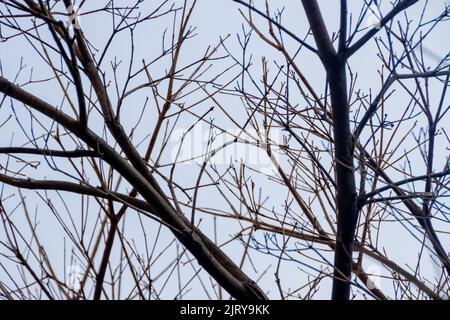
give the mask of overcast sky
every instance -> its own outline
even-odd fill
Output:
[[[241,34],[244,21],[239,12],[243,7],[230,0],[200,0],[190,23],[196,27],[196,36],[187,42],[182,51],[180,66],[201,57],[209,45],[216,45],[223,37],[230,36],[226,43],[229,51],[239,56],[240,50],[236,35]],[[0,60],[4,77],[13,80],[22,60],[25,67],[18,79],[17,83],[25,83],[32,73],[34,79],[44,79],[51,76],[51,71],[32,47],[22,36],[0,44]],[[64,273],[70,253],[63,260],[64,250],[70,251],[71,244],[63,239],[63,232],[35,192],[25,192],[30,210],[36,213],[43,241],[46,245],[59,275]],[[398,264],[414,266],[419,246],[417,242],[402,225],[385,226],[382,241],[389,256],[393,256]],[[161,34],[171,26],[171,17],[164,17],[147,24],[150,28],[136,28],[135,33],[135,65],[140,65],[142,60],[150,61],[161,53]],[[361,90],[377,92],[381,86],[377,71],[379,67],[374,44],[370,43],[350,59],[352,71],[357,73]],[[17,119],[0,128],[0,146],[18,145],[27,140],[18,123],[28,129],[31,119],[25,108],[14,107],[15,114],[8,101],[3,104],[0,114],[0,124],[11,114]],[[263,289],[270,290],[269,297],[278,297],[273,274],[278,259],[261,253],[254,252],[253,266],[249,263],[244,264],[244,270],[254,279],[261,277],[260,282]],[[302,37],[307,33],[308,26],[300,1],[288,0],[270,1],[271,12],[283,9],[283,23],[290,30]],[[81,17],[81,27],[94,47],[103,48],[111,31],[109,16],[90,15]],[[448,33],[449,29],[447,22],[425,41],[430,66],[437,62],[435,57],[447,54],[449,50]],[[325,75],[319,59],[303,52],[297,61],[314,88],[324,88]],[[307,278],[307,272],[316,272],[305,267],[297,255],[297,261],[283,263],[282,283],[292,283],[292,289]],[[256,73],[260,72],[261,57],[266,57],[271,63],[275,60],[284,62],[280,55],[261,41],[257,36],[253,36],[250,46]],[[111,77],[110,60],[116,59],[128,62],[130,53],[128,34],[123,34],[114,41],[105,61],[105,68]],[[286,190],[267,180],[255,177],[264,195],[270,197],[268,206],[282,207],[287,194]],[[147,93],[142,92],[129,99],[125,111],[121,114],[124,126],[131,125],[138,117]],[[38,83],[25,88],[58,106],[61,102],[62,92],[55,90],[54,83]],[[320,4],[329,30],[336,30],[338,25],[339,0],[320,0]],[[176,169],[177,180],[192,186],[199,171],[198,163],[187,163]],[[137,215],[133,213],[127,216],[127,233],[142,246],[143,240]],[[222,96],[222,101],[242,124],[245,119],[244,110],[236,99]],[[236,223],[227,220],[220,223],[219,242],[225,242],[232,234],[240,229]],[[216,193],[206,194],[199,196],[199,206],[220,207],[226,205]],[[76,216],[80,211],[81,202],[79,196],[64,194],[69,210],[63,213],[66,220],[69,212]],[[27,168],[27,172],[35,178],[61,177],[64,173],[55,173],[46,165],[38,170]],[[446,0],[431,0],[427,11],[428,17],[436,16],[450,2]],[[240,259],[242,244],[237,242],[222,248],[235,259]],[[170,65],[164,60],[152,67],[153,78],[164,75]],[[230,130],[236,129],[216,110],[209,115],[217,123]],[[428,258],[424,259],[423,274],[433,278],[437,271],[435,264]],[[205,297],[200,283],[194,282],[186,298]],[[329,298],[331,281],[322,282],[317,298]],[[365,267],[375,273],[384,274],[387,272],[368,258]],[[447,154],[436,155],[436,168],[442,168],[448,155],[448,144],[445,139],[440,142],[447,145]],[[207,235],[213,236],[212,219],[204,216],[203,229]],[[175,255],[175,248],[154,268],[162,270]],[[185,116],[178,125],[180,130],[189,128],[195,120]],[[391,291],[390,282],[378,278],[378,284],[382,290]],[[167,245],[173,237],[169,232],[164,232],[160,247]],[[224,69],[233,64],[232,59],[225,59],[214,70]],[[416,18],[421,9],[419,5],[407,11],[410,18]],[[441,238],[444,247],[450,250],[450,236],[443,234]],[[19,207],[13,215],[18,223],[25,223]],[[17,195],[17,189],[4,187],[3,198],[11,194]],[[352,0],[350,11],[357,14],[360,1]],[[286,43],[294,53],[296,43],[285,34]],[[142,5],[143,11],[154,7],[153,1],[145,1]],[[161,161],[171,162],[174,153],[165,153]],[[254,156],[258,149],[249,148],[237,152],[248,152],[248,156]],[[4,205],[11,209],[17,205],[17,201],[4,201]],[[156,230],[157,224],[147,219],[145,223],[149,226],[149,230]],[[173,298],[174,289],[165,291],[162,297]],[[264,159],[256,157],[260,162],[252,165],[266,166],[268,162]],[[389,5],[388,1],[382,1],[382,12],[387,12]],[[256,22],[267,30],[264,20],[255,17]],[[255,5],[263,9],[264,0],[255,0]],[[176,279],[171,278],[167,286],[177,286]],[[127,63],[119,67],[119,72],[126,72]],[[207,110],[211,105],[210,101],[199,107]],[[263,242],[265,234],[261,233],[255,237]],[[193,274],[194,270],[186,271],[186,280]],[[333,257],[331,252],[323,257],[332,261]],[[387,111],[395,116],[401,109]],[[4,274],[0,271],[0,280],[7,281]],[[117,249],[113,255],[113,260],[119,258]],[[140,139],[145,136],[144,132],[137,132]],[[89,11],[89,2],[82,12]],[[448,116],[443,125],[450,125]],[[180,142],[174,137],[174,147]],[[207,134],[208,127],[204,127],[203,134]],[[0,229],[0,240],[5,236]],[[195,148],[206,147],[198,143]],[[401,97],[394,98],[401,104]],[[178,5],[184,1],[173,1]],[[191,269],[188,263],[184,268]],[[80,223],[77,216],[75,224]]]

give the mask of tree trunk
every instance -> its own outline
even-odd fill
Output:
[[[334,129],[335,150],[334,150],[336,170],[337,200],[337,237],[335,254],[332,299],[337,300],[348,300],[350,292],[350,287],[353,245],[356,227],[358,219],[357,198],[353,165],[353,158],[354,146],[350,129],[349,110],[346,79],[345,60],[336,57],[332,63],[327,67],[331,98]]]

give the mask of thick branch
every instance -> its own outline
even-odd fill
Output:
[[[380,20],[380,28],[373,28],[360,38],[357,42],[347,49],[346,54],[347,59],[356,52],[370,40],[375,35],[379,32],[379,30],[392,20],[396,15],[405,10],[420,0],[402,0],[384,17]]]
[[[314,53],[318,53],[317,50],[303,40],[301,39],[292,32],[290,31],[281,24],[276,21],[272,18],[267,15],[253,6],[241,0],[232,0],[248,8],[252,11],[256,13],[264,18],[281,30],[298,42],[306,48],[313,52]]]
[[[0,76],[0,91],[10,97],[18,100],[57,122],[76,135],[92,148],[101,154],[103,159],[116,170],[134,186],[155,211],[159,213],[165,223],[181,231],[173,233],[178,239],[196,258],[199,264],[203,266],[210,275],[233,296],[238,299],[251,300],[266,299],[266,296],[260,288],[238,268],[230,258],[225,254],[197,228],[191,230],[190,222],[171,207],[168,202],[145,178],[102,139],[88,128],[81,128],[77,121],[35,96],[17,86]]]

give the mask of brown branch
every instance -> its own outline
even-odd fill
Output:
[[[37,148],[17,147],[0,147],[0,154],[24,154],[41,155],[53,157],[71,158],[92,157],[97,158],[101,156],[95,151],[93,150],[75,150],[67,151],[61,150],[41,149]]]

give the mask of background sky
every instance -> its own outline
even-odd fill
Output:
[[[230,0],[199,0],[190,23],[196,27],[194,38],[190,39],[182,50],[179,65],[185,65],[202,56],[208,46],[218,44],[220,39],[230,35],[226,43],[228,50],[237,56],[241,54],[236,34],[242,34],[244,20],[238,10],[246,9]],[[42,192],[40,198],[35,192],[23,191],[29,209],[38,224],[41,242],[45,245],[57,274],[64,276],[72,256],[71,251],[73,247],[55,217],[43,203],[46,196]],[[0,44],[0,61],[3,75],[12,81],[22,63],[23,69],[15,82],[24,83],[31,79],[45,79],[52,76],[52,72],[33,48],[23,37],[17,37]],[[138,249],[144,251],[145,243],[149,244],[159,236],[157,251],[171,245],[154,266],[152,272],[157,275],[164,270],[182,249],[173,242],[172,236],[166,229],[158,236],[158,225],[147,218],[143,218],[146,234],[142,233],[139,216],[131,211],[126,217],[126,234]],[[6,99],[0,109],[0,125],[12,116],[0,129],[0,146],[20,145],[29,139],[25,136],[32,134],[39,137],[51,123],[40,118],[44,127],[40,128],[20,104],[12,104]],[[415,266],[420,245],[411,235],[407,228],[397,223],[384,225],[380,247],[384,247],[388,256],[401,266]],[[168,16],[152,21],[143,28],[135,28],[134,59],[136,68],[140,67],[142,60],[150,61],[161,53],[162,42],[161,37],[165,29],[171,28],[172,18]],[[350,59],[351,70],[358,75],[358,87],[365,92],[379,92],[380,82],[377,71],[380,67],[375,46],[372,41]],[[81,205],[88,205],[79,196],[62,193],[63,201],[53,192],[51,196],[63,220],[72,228],[79,231],[83,220],[87,221],[86,235],[93,230],[97,218],[96,203],[90,203],[92,215],[84,218],[81,214]],[[260,286],[273,298],[279,297],[274,281],[274,274],[277,262],[276,257],[252,250],[252,263],[246,262],[243,267],[246,273],[254,279],[259,279]],[[306,267],[305,262],[319,268],[324,265],[311,262],[300,254],[307,244],[296,243],[291,246],[293,261],[283,262],[280,279],[285,288],[296,288],[308,278],[308,273],[316,274],[316,270]],[[303,38],[309,28],[300,1],[270,1],[271,12],[283,9],[283,24],[290,30]],[[84,33],[94,47],[103,48],[111,32],[110,16],[106,15],[83,15],[80,23]],[[130,35],[125,32],[114,40],[103,64],[110,81],[112,77],[110,61],[123,61],[117,70],[119,75],[126,75],[130,53]],[[448,23],[444,23],[426,39],[427,58],[431,67],[437,63],[435,56],[442,57],[449,52],[448,33]],[[224,243],[241,228],[235,221],[221,220],[218,225],[210,216],[202,215],[201,229],[212,238],[216,237],[218,243]],[[319,59],[303,50],[296,61],[314,88],[323,88],[325,75]],[[255,174],[253,178],[264,197],[268,197],[266,207],[282,208],[288,192],[275,183]],[[275,52],[254,35],[249,46],[254,62],[253,70],[255,74],[261,73],[261,57],[266,57],[274,71],[274,61],[284,62],[279,53]],[[143,90],[127,99],[121,118],[125,128],[129,131],[138,118],[149,91]],[[2,186],[3,205],[10,211],[18,226],[27,224],[22,207],[18,206],[18,189]],[[53,81],[28,84],[25,88],[55,105],[61,105],[62,94]],[[320,5],[329,30],[337,30],[339,19],[339,0],[320,0]],[[23,172],[35,178],[56,179],[74,170],[60,166],[62,173],[51,170],[52,160],[36,169],[27,166]],[[200,168],[197,163],[187,163],[177,167],[175,173],[176,181],[188,186],[194,185]],[[237,98],[221,95],[221,102],[240,124],[245,122],[244,108]],[[219,209],[227,205],[214,190],[200,193],[198,205]],[[189,286],[184,298],[209,298],[200,282],[196,279]],[[444,136],[438,139],[441,154],[436,154],[436,168],[442,168],[447,160],[449,143]],[[143,120],[149,122],[136,133],[136,141],[142,140],[155,125],[151,107]],[[178,283],[175,271],[160,294],[164,298],[174,298]],[[427,16],[432,17],[440,13],[450,1],[434,0],[428,2]],[[236,241],[222,247],[238,263],[242,254],[242,243]],[[215,123],[230,130],[236,129],[217,108],[208,117],[214,119]],[[170,66],[166,58],[151,66],[152,78],[163,76]],[[430,278],[435,277],[438,271],[430,258],[425,258],[422,263],[421,274]],[[394,118],[402,112],[402,95],[396,95],[390,103],[389,114]],[[195,272],[196,264],[191,265],[186,258],[181,272],[184,284]],[[366,269],[376,274],[387,275],[387,271],[368,258],[364,261]],[[191,141],[195,150],[206,148],[204,139],[208,128],[204,127],[198,139],[196,135]],[[329,298],[331,280],[322,281],[317,298]],[[208,75],[233,65],[232,59],[225,59],[211,67]],[[170,163],[179,140],[174,135],[172,151],[162,154],[161,163]],[[182,117],[177,125],[178,130],[189,128],[196,119],[187,115]],[[411,158],[417,174],[423,174],[425,169],[418,153]],[[390,281],[380,278],[374,278],[382,291],[393,292]],[[257,148],[248,147],[237,151],[238,157],[244,153],[247,160],[258,152]],[[420,3],[407,11],[410,19],[417,19],[422,7]],[[207,101],[197,106],[198,115],[212,107],[212,101]],[[356,15],[362,2],[353,0],[349,2],[351,12]],[[440,234],[443,247],[450,250],[450,235]],[[257,163],[251,163],[255,167],[267,166],[267,162],[261,155],[256,155]],[[156,7],[154,1],[144,1],[141,6],[144,12]],[[285,35],[286,45],[295,53],[296,43]],[[118,264],[120,252],[117,243],[111,260]],[[255,234],[255,239],[263,244],[267,239],[263,232]],[[437,227],[449,231],[448,220],[436,223]],[[388,1],[382,1],[381,11],[386,13],[390,7]],[[10,165],[16,169],[22,166],[20,162],[10,159]],[[87,12],[98,5],[93,3],[85,6],[82,12]],[[267,30],[265,21],[255,17],[257,24]],[[263,10],[264,1],[256,0],[254,5]],[[12,281],[1,271],[0,280],[7,282]],[[333,260],[332,252],[327,252],[323,257],[329,261]],[[89,120],[93,123],[101,119],[97,114]],[[203,273],[202,278],[209,287],[209,277]],[[441,124],[448,128],[449,121],[448,116]],[[441,86],[434,91],[438,100]],[[228,163],[218,163],[222,171]],[[5,239],[3,228],[0,232],[0,239]],[[34,132],[29,131],[32,121],[35,128]],[[124,283],[124,292],[132,283]],[[6,163],[6,157],[2,156],[0,163]],[[98,126],[96,132],[101,133],[103,128]],[[117,1],[118,6],[129,1]],[[2,263],[8,265],[6,259],[2,256]],[[180,5],[183,1],[176,0],[175,5]],[[209,295],[215,296],[209,288]],[[123,83],[125,79],[119,79],[119,83]],[[243,29],[250,30],[246,24]],[[136,85],[143,80],[137,79]],[[111,95],[116,98],[111,89]]]

